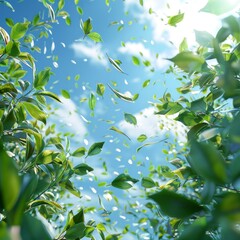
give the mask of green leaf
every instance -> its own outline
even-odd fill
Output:
[[[16,41],[17,40],[18,40],[25,36],[26,33],[28,29],[29,23],[30,22],[27,22],[23,23],[17,23],[12,27],[10,37],[11,35],[11,39]]]
[[[58,10],[60,10],[64,7],[65,3],[65,0],[59,0],[58,5]]]
[[[52,92],[46,91],[40,91],[42,92],[38,92],[33,95],[47,96],[59,102],[61,102],[61,101],[57,95]]]
[[[193,126],[202,121],[202,118],[201,117],[197,115],[192,112],[185,111],[181,113],[180,113],[177,118],[174,119],[181,122],[185,125],[188,126]]]
[[[35,77],[33,85],[34,85],[34,87],[38,89],[44,87],[48,82],[52,73],[50,68],[45,68],[45,70],[40,71]]]
[[[37,164],[48,164],[53,162],[55,157],[59,154],[57,152],[57,154],[53,152],[55,151],[49,150],[45,150],[43,151],[37,156],[36,161]]]
[[[183,20],[184,16],[184,13],[179,13],[179,14],[172,16],[169,18],[168,23],[170,26],[177,26],[175,25],[179,23]]]
[[[24,239],[39,239],[50,240],[52,239],[46,228],[42,222],[36,218],[31,216],[30,214],[25,214],[23,217],[22,221],[21,230],[21,238]]]
[[[0,202],[2,202],[4,207],[7,211],[10,211],[13,207],[17,200],[20,192],[20,179],[18,175],[18,171],[12,158],[9,157],[5,150],[4,151],[2,140],[0,143],[0,160],[1,158],[0,165]]]
[[[214,38],[211,34],[205,31],[199,31],[195,30],[195,34],[196,40],[201,46],[206,47],[212,47],[212,43]]]
[[[148,137],[144,134],[142,134],[138,136],[137,141],[142,142],[144,142],[147,138]]]
[[[91,19],[89,17],[84,23],[81,19],[80,26],[84,33],[84,35],[88,35],[92,30],[93,28],[91,23]]]
[[[139,0],[140,5],[143,6],[144,5],[144,1],[143,0]]]
[[[0,94],[4,95],[2,94],[6,93],[17,93],[17,90],[12,83],[7,83],[3,85],[0,85]]]
[[[65,238],[70,240],[81,239],[85,236],[85,232],[86,228],[85,224],[82,222],[83,223],[79,223],[72,226],[67,230],[65,235],[64,236]]]
[[[147,87],[149,84],[151,80],[149,78],[147,81],[146,79],[142,85],[143,88]]]
[[[144,144],[139,147],[138,147],[136,151],[138,152],[144,147],[149,146],[162,142],[166,140],[167,139],[164,139],[159,141],[153,142],[149,142]]]
[[[233,10],[239,5],[239,2],[237,1],[230,1],[226,3],[226,1],[224,0],[208,0],[207,4],[203,7],[200,11],[211,13],[216,15],[220,15]]]
[[[200,217],[192,223],[187,226],[181,234],[178,240],[182,240],[191,239],[194,235],[194,240],[207,240],[205,233],[207,229],[208,224],[206,218],[207,217]]]
[[[65,19],[65,23],[69,26],[71,25],[71,19],[68,15]]]
[[[83,9],[78,6],[76,8],[78,13],[81,15],[83,14]]]
[[[6,44],[10,41],[10,37],[6,30],[1,27],[0,28],[0,35],[2,38],[5,44],[8,45]]]
[[[103,96],[105,91],[105,85],[100,83],[98,84],[97,85],[97,90],[96,91],[99,96]]]
[[[179,52],[181,52],[188,51],[188,47],[187,40],[184,36],[184,38],[180,44],[179,48]]]
[[[7,45],[6,46],[6,52],[9,56],[14,57],[15,57],[19,56],[20,52],[20,48],[19,47],[20,43],[18,42],[9,41]]]
[[[14,22],[12,18],[6,18],[5,20],[7,24],[9,27],[13,27],[14,26]]]
[[[98,154],[102,151],[102,148],[105,142],[95,142],[97,143],[92,144],[88,151],[87,156],[88,158],[88,156],[92,156]]]
[[[167,59],[171,61],[181,69],[185,71],[185,72],[189,72],[191,73],[195,71],[200,71],[202,66],[203,65],[205,61],[204,58],[198,55],[196,55],[189,51],[185,51],[178,54],[174,57],[170,59]]]
[[[32,103],[28,102],[23,102],[21,103],[22,105],[32,117],[44,123],[45,124],[46,124],[46,120],[47,116],[44,112],[39,109],[39,107],[38,107]]]
[[[82,147],[80,147],[74,151],[71,155],[71,156],[76,157],[80,157],[84,156],[86,152],[86,148]]]
[[[33,208],[41,205],[47,205],[51,206],[60,210],[63,210],[62,206],[59,204],[57,202],[44,199],[41,199],[32,201],[29,203],[29,207]]]
[[[108,84],[109,88],[114,92],[117,97],[123,100],[130,102],[132,102],[136,100],[138,96],[138,94],[136,94],[132,96],[128,96],[121,93],[114,89]]]
[[[125,121],[131,124],[136,125],[137,124],[137,120],[136,117],[131,114],[127,113],[124,113],[124,115]]]
[[[153,200],[159,205],[162,212],[170,217],[180,218],[186,218],[191,216],[194,214],[204,209],[198,204],[198,203],[193,200],[189,199],[184,196],[168,190],[167,189],[163,189],[162,191],[149,196],[149,198]]]
[[[86,164],[85,163],[81,163],[81,164],[76,165],[73,170],[74,170],[74,173],[81,176],[84,175],[85,175],[89,172],[93,171],[94,169]]]
[[[107,55],[109,54],[106,54],[110,63],[111,63],[116,70],[124,74],[128,74],[124,72],[120,67],[116,60],[114,60]]]
[[[111,185],[114,187],[122,189],[128,189],[132,187],[132,186],[133,185],[128,182],[134,183],[138,182],[138,180],[131,177],[127,174],[121,174],[115,178],[112,182]]]
[[[60,186],[64,188],[77,197],[79,197],[80,199],[81,195],[80,193],[79,190],[76,189],[73,184],[70,180],[68,180],[64,182],[60,182]]]
[[[109,129],[112,130],[127,137],[130,141],[131,140],[126,134],[116,127],[114,126],[113,126]]]
[[[213,144],[209,142],[207,143],[199,142],[201,143],[196,142],[192,142],[188,159],[187,159],[189,163],[195,171],[198,174],[205,179],[211,181],[215,182],[217,184],[221,183],[225,183],[227,180],[226,163],[222,155],[216,148]]]
[[[176,102],[168,102],[166,103],[162,104],[164,105],[160,105],[158,104],[157,106],[158,110],[161,110],[155,114],[168,115],[172,115],[176,113],[177,113],[183,109],[182,105]]]
[[[67,99],[70,99],[71,98],[70,93],[66,90],[62,89],[61,92],[62,96]]]
[[[92,32],[87,35],[91,40],[93,40],[95,42],[102,42],[102,39],[100,34],[96,32]]]
[[[110,4],[110,0],[105,0],[106,7],[107,6],[111,5]]]
[[[95,109],[96,103],[96,98],[94,94],[92,93],[91,92],[90,97],[88,103],[90,110],[94,111],[93,110]]]
[[[143,177],[141,181],[141,186],[145,188],[151,188],[156,186],[154,181],[149,177]]]
[[[132,56],[132,60],[133,64],[139,66],[140,65],[140,61],[139,58],[135,57],[137,56]]]

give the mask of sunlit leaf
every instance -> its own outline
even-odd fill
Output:
[[[11,39],[16,40],[18,40],[22,38],[26,33],[28,29],[29,23],[30,22],[25,22],[27,23],[16,23],[12,28],[10,36],[11,36]]]
[[[71,155],[71,156],[76,157],[81,157],[85,155],[86,151],[87,151],[85,147],[80,147],[74,151]]]
[[[90,32],[87,36],[92,40],[95,42],[102,42],[102,39],[100,34],[96,32]]]
[[[90,109],[90,110],[94,110],[96,105],[96,98],[94,94],[92,93],[91,92],[90,97],[88,103],[88,105]]]
[[[112,130],[127,137],[130,141],[131,140],[127,135],[118,128],[114,126],[113,126],[109,129]]]
[[[89,17],[84,23],[81,19],[80,26],[82,29],[84,33],[84,35],[88,35],[92,30],[93,28],[91,23],[91,19]]]
[[[132,56],[132,60],[133,64],[139,66],[140,65],[140,61],[139,58],[135,57],[137,56]]]
[[[97,90],[96,91],[99,96],[103,96],[105,91],[105,85],[101,83],[100,83],[98,84],[97,85]]]
[[[182,21],[184,17],[184,13],[179,13],[179,14],[172,16],[169,18],[168,23],[170,26],[177,26],[175,25]]]
[[[137,141],[142,142],[144,142],[147,138],[148,137],[144,134],[142,134],[138,136]]]
[[[70,94],[67,90],[63,89],[61,91],[62,96],[67,99],[70,99],[71,98]]]
[[[213,14],[220,15],[227,12],[232,10],[236,8],[239,4],[239,2],[237,1],[229,1],[227,4],[225,0],[209,0],[205,6],[201,9],[201,11],[206,12],[208,12]]]

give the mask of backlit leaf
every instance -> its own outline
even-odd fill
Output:
[[[76,157],[80,157],[84,156],[86,152],[86,148],[82,147],[80,147],[74,151],[71,155],[71,156]]]
[[[27,22],[25,23],[16,23],[12,28],[11,33],[10,35],[12,40],[16,40],[15,41],[20,39],[25,36],[26,33],[28,29],[29,23]]]
[[[139,58],[135,57],[137,56],[132,56],[132,60],[133,64],[139,66],[140,65],[140,61]]]
[[[177,26],[175,25],[182,21],[184,17],[184,13],[179,13],[179,14],[172,16],[169,18],[168,23],[170,26]]]
[[[148,137],[144,134],[142,134],[138,136],[137,141],[142,142],[144,142],[147,138]]]
[[[127,137],[130,141],[131,140],[126,134],[116,127],[114,126],[113,126],[109,129],[112,130]]]
[[[92,32],[87,35],[91,40],[93,40],[95,42],[102,42],[102,39],[100,34],[96,32]]]
[[[100,83],[98,84],[97,85],[97,90],[96,91],[98,95],[103,96],[105,91],[105,85]]]
[[[71,98],[70,94],[67,90],[63,89],[61,91],[62,96],[67,99],[70,99]]]

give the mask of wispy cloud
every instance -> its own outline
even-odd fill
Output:
[[[61,126],[61,130],[59,129],[61,132],[66,131],[72,133],[74,133],[79,139],[83,139],[84,135],[87,133],[87,129],[81,117],[78,113],[76,104],[70,99],[66,99],[62,97],[61,99],[62,103],[63,104],[59,104],[57,108],[54,112],[49,118],[49,121],[55,123],[57,122],[56,126]]]
[[[151,107],[143,109],[141,112],[135,114],[134,116],[136,117],[137,121],[137,125],[135,126],[131,124],[130,124],[123,120],[118,123],[118,127],[132,139],[136,139],[139,135],[144,134],[149,137],[161,136],[165,137],[163,136],[167,133],[169,133],[178,138],[179,143],[180,142],[185,142],[186,140],[186,132],[185,132],[187,128],[182,124],[181,123],[176,121],[169,117],[167,117],[163,115],[158,115],[154,114],[155,109],[152,107]]]
[[[70,45],[70,48],[73,49],[74,52],[76,57],[79,58],[84,58],[88,60],[92,63],[95,64],[99,64],[105,66],[109,65],[108,64],[108,62],[103,51],[102,46],[100,43],[96,44],[92,42],[88,41],[83,41],[85,42],[75,42]]]
[[[125,0],[125,9],[128,10],[135,9],[134,16],[141,22],[149,23],[152,28],[152,36],[154,41],[168,43],[166,42],[171,41],[174,45],[178,47],[183,38],[187,37],[190,46],[195,43],[194,29],[201,31],[207,31],[211,33],[215,34],[217,29],[220,24],[220,19],[213,15],[208,13],[200,12],[199,11],[207,2],[207,0],[184,1],[182,0],[163,0],[159,1],[153,0],[144,1],[144,5],[145,6],[141,7],[138,0]],[[179,23],[177,27],[172,27],[167,24],[168,17],[178,14],[180,12],[184,13],[184,17],[183,21]],[[152,9],[153,13],[149,15],[149,9]]]

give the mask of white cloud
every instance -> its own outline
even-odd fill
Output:
[[[138,11],[134,11],[134,15],[141,22],[149,22],[153,30],[152,36],[154,41],[168,43],[170,40],[174,45],[178,47],[183,38],[186,36],[190,46],[193,45],[195,40],[194,29],[201,31],[208,31],[214,35],[216,31],[220,25],[220,19],[214,15],[198,11],[205,6],[208,0],[182,1],[184,0],[163,0],[159,1],[153,0],[144,1],[144,7],[139,7],[139,0],[125,0],[125,6],[126,10],[129,10],[138,8]],[[180,11],[185,14],[182,22],[177,25],[177,27],[172,27],[167,24],[168,17],[175,15]],[[149,14],[150,7],[155,13]]]
[[[124,120],[118,123],[119,128],[132,139],[136,139],[139,135],[144,134],[149,137],[159,136],[163,136],[164,138],[164,134],[169,133],[170,133],[177,138],[179,142],[186,142],[186,132],[185,132],[187,128],[182,124],[181,123],[174,120],[169,117],[162,115],[158,115],[154,114],[155,108],[151,107],[142,110],[141,112],[134,114],[137,120],[137,125],[135,126],[126,122]],[[162,129],[161,130],[160,125],[164,124]]]
[[[118,48],[118,51],[123,54],[127,54],[136,56],[140,58],[144,61],[148,60],[151,64],[149,67],[151,68],[162,69],[169,65],[169,61],[165,60],[167,57],[163,52],[163,54],[159,54],[157,58],[156,55],[156,54],[149,49],[145,47],[143,43],[139,42],[126,42],[125,45]],[[168,51],[168,55],[169,57],[169,53]]]
[[[70,49],[71,47],[73,49],[76,56],[76,57],[80,58],[84,58],[95,64],[99,64],[105,66],[109,65],[108,64],[108,62],[103,51],[102,46],[100,43],[96,44],[92,42],[88,41],[83,41],[85,42],[75,42],[70,45]]]
[[[80,139],[83,139],[84,135],[87,133],[87,129],[81,117],[77,112],[77,107],[75,103],[70,99],[66,99],[62,97],[63,98],[59,97],[62,102],[54,112],[54,114],[49,117],[50,122],[58,122],[57,126],[61,126],[61,133],[63,129],[68,132],[73,133]],[[60,130],[59,128],[58,131]]]

